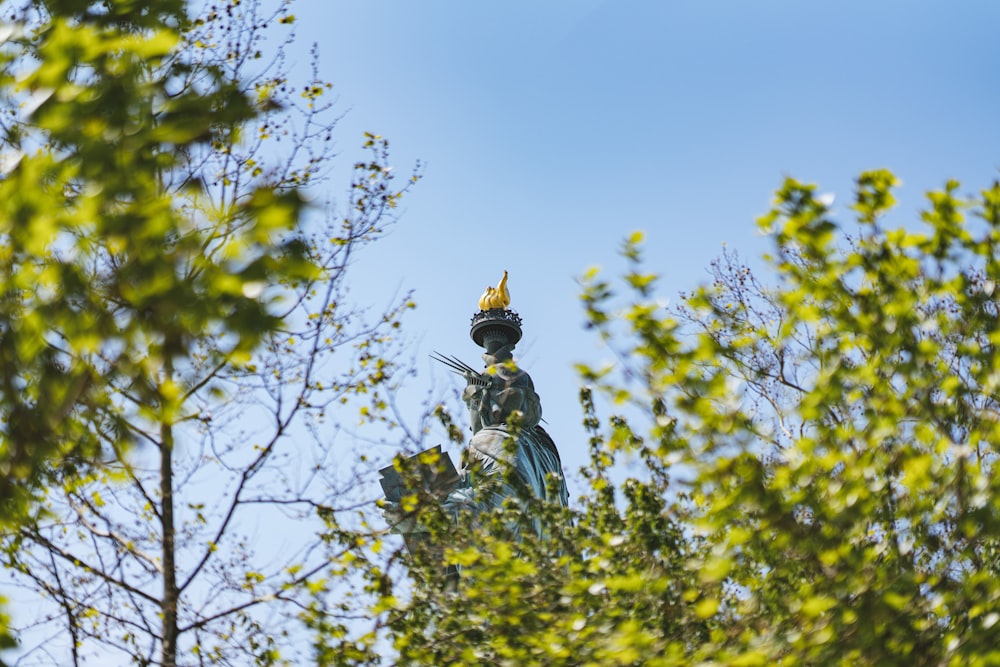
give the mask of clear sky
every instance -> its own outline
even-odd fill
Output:
[[[517,351],[539,390],[548,426],[570,470],[586,460],[573,363],[610,357],[583,328],[576,278],[594,264],[618,272],[617,247],[632,229],[646,231],[649,269],[661,273],[660,294],[671,299],[706,278],[705,268],[725,244],[752,258],[768,248],[754,224],[785,175],[817,183],[842,205],[851,197],[852,179],[863,169],[888,167],[902,177],[899,222],[914,220],[924,192],[956,177],[970,193],[996,179],[1000,165],[1000,38],[1000,3],[995,0],[523,0],[491,1],[299,0],[295,6],[301,47],[318,41],[323,75],[334,83],[346,116],[339,129],[339,146],[350,157],[365,130],[390,138],[398,169],[405,173],[416,158],[426,162],[425,178],[404,203],[405,215],[393,235],[376,245],[361,265],[354,296],[378,304],[399,288],[415,290],[419,308],[406,322],[421,373],[411,382],[419,392],[451,380],[425,356],[434,349],[478,364],[479,349],[468,339],[468,323],[482,289],[509,269],[512,306],[523,316],[525,336]]]

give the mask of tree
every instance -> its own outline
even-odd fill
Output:
[[[977,197],[959,198],[957,182],[928,195],[929,206],[921,215],[925,229],[887,227],[883,221],[893,204],[894,175],[880,170],[860,175],[852,208],[858,232],[843,233],[825,199],[815,195],[815,187],[788,180],[760,224],[775,240],[775,253],[768,260],[778,279],[768,288],[730,254],[714,265],[715,283],[692,294],[672,318],[645,298],[653,277],[636,270],[627,277],[638,301],[625,313],[633,336],[623,352],[640,361],[631,368],[645,395],[668,399],[677,462],[693,471],[690,508],[708,548],[702,579],[726,584],[712,603],[727,630],[698,649],[698,654],[724,662],[752,664],[988,664],[995,661],[995,535],[998,495],[994,477],[996,430],[996,305],[993,286],[998,274],[995,245],[1000,237],[1000,185],[995,184]],[[604,318],[599,283],[589,291],[594,319]]]
[[[590,464],[582,471],[590,487],[564,515],[548,517],[562,528],[548,543],[507,541],[499,514],[481,530],[462,525],[436,563],[416,554],[408,558],[409,580],[391,586],[383,566],[369,565],[377,619],[371,630],[394,648],[393,664],[479,663],[483,664],[652,665],[699,664],[985,665],[998,663],[997,537],[1000,520],[1000,483],[995,473],[1000,325],[995,291],[1000,274],[1000,182],[975,196],[959,197],[957,182],[929,194],[921,228],[887,226],[897,179],[885,170],[861,174],[851,206],[857,229],[847,233],[815,186],[787,180],[760,226],[773,238],[774,252],[765,259],[771,285],[728,252],[712,266],[713,282],[687,294],[679,308],[666,308],[656,297],[657,274],[644,270],[639,233],[623,246],[631,267],[618,285],[592,272],[585,277],[583,296],[589,322],[620,356],[612,368],[581,367],[586,423],[592,432]],[[438,573],[442,562],[463,566],[458,582],[450,587]],[[591,391],[604,395],[615,414],[601,420]],[[363,664],[365,660],[331,651],[329,664]],[[426,509],[428,529],[448,532],[448,524]]]
[[[394,372],[391,333],[411,303],[406,295],[379,311],[353,310],[347,294],[350,260],[393,221],[393,207],[411,182],[394,188],[385,139],[370,134],[365,140],[369,158],[356,165],[342,213],[312,223],[304,217],[303,189],[328,177],[335,119],[323,97],[330,86],[317,77],[298,87],[283,73],[283,51],[263,57],[263,33],[294,22],[286,4],[268,15],[257,2],[217,2],[193,19],[179,0],[149,2],[49,0],[12,9],[0,73],[7,168],[0,182],[5,211],[0,226],[0,402],[4,564],[17,584],[44,597],[25,637],[32,642],[19,662],[73,664],[120,659],[139,664],[278,664],[296,656],[293,622],[315,593],[313,575],[325,566],[332,544],[327,538],[352,475],[329,465],[335,428],[324,423],[329,408],[361,400],[369,420],[379,419]],[[286,549],[252,539],[255,521],[287,521],[302,518],[301,535],[288,530]]]

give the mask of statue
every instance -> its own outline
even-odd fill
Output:
[[[466,379],[463,400],[469,408],[472,436],[464,453],[459,482],[442,498],[444,507],[453,512],[467,511],[481,512],[500,507],[507,498],[531,497],[565,506],[569,500],[559,454],[553,441],[541,425],[541,404],[530,376],[513,361],[512,351],[522,335],[520,317],[509,308],[508,275],[506,271],[496,288],[488,287],[479,302],[480,310],[472,319],[470,335],[484,350],[485,370],[479,371],[453,357],[433,356]],[[407,534],[407,526],[395,508],[388,508],[385,516],[396,532]],[[545,532],[538,518],[533,523],[538,536]]]

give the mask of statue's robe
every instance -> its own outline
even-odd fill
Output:
[[[568,505],[568,494],[559,454],[553,441],[540,424],[541,406],[530,376],[511,362],[509,355],[483,355],[489,365],[485,375],[496,378],[491,386],[468,385],[463,396],[470,410],[473,434],[463,458],[464,486],[450,496],[447,504],[457,507],[463,505],[482,512],[501,506],[506,498],[518,499],[532,497],[564,506]],[[540,536],[544,529],[539,519],[534,519],[535,530]],[[508,441],[515,436],[516,440],[508,446]]]

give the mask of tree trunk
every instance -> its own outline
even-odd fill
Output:
[[[162,613],[162,648],[161,663],[162,667],[175,667],[177,654],[178,622],[177,616],[178,602],[178,594],[175,559],[175,533],[172,467],[173,439],[172,424],[166,420],[166,415],[161,413],[160,471],[161,511],[163,558],[163,592],[161,605]],[[172,362],[168,357],[165,363],[165,373],[167,380],[171,380],[173,373]]]

